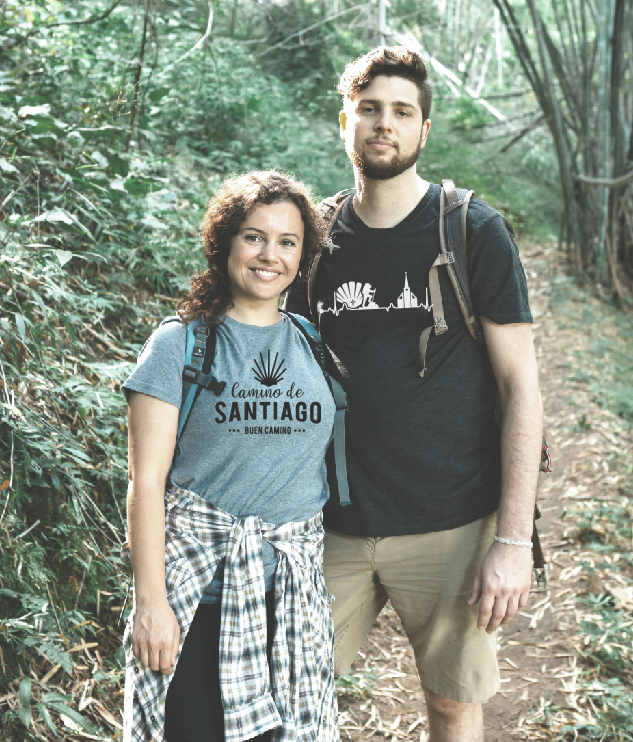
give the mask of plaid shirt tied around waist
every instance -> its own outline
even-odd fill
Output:
[[[263,522],[256,516],[237,518],[188,491],[172,487],[165,494],[166,541],[165,556],[167,597],[181,628],[179,655],[200,599],[221,560],[226,559],[221,607],[220,679],[226,742],[243,742],[272,729],[272,742],[339,742],[338,715],[332,661],[333,629],[328,594],[322,572],[323,532],[321,512],[308,520],[276,525]],[[124,742],[164,742],[165,700],[171,676],[142,667],[132,653],[131,638],[135,610],[131,612],[123,638],[126,660]],[[261,553],[262,537],[276,549],[278,561],[274,584],[275,598],[275,624],[270,671],[266,651],[267,626],[264,573]]]

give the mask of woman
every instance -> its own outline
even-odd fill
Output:
[[[321,245],[321,226],[308,192],[300,183],[273,171],[254,172],[228,180],[210,202],[202,226],[208,270],[191,280],[192,290],[178,304],[181,321],[165,321],[150,337],[124,387],[129,402],[130,486],[128,496],[128,530],[135,585],[135,603],[125,634],[126,666],[124,740],[202,742],[255,740],[336,742],[339,738],[331,656],[333,639],[328,596],[322,574],[322,507],[328,496],[324,457],[331,435],[335,406],[323,374],[302,332],[278,308],[281,293],[306,269]],[[216,335],[212,388],[202,390],[177,441],[188,323],[202,321]]]

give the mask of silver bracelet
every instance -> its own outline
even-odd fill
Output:
[[[494,535],[493,537],[496,542],[503,544],[509,545],[520,546],[529,548],[533,548],[533,543],[530,541],[525,541],[513,540],[501,537]]]

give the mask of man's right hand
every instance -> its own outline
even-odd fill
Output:
[[[166,675],[171,673],[175,664],[179,646],[180,629],[174,613],[168,601],[165,599],[157,603],[137,605],[135,615],[131,641],[134,656],[138,659],[143,667],[148,667],[154,671],[159,671]]]

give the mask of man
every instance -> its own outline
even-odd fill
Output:
[[[433,323],[429,295],[429,271],[439,252],[439,188],[416,175],[416,162],[430,132],[431,90],[421,56],[405,49],[381,47],[348,65],[339,83],[344,105],[340,115],[341,136],[354,169],[357,191],[344,204],[331,230],[335,249],[323,252],[314,283],[314,317],[330,355],[330,371],[346,388],[349,405],[346,421],[347,468],[352,505],[341,507],[332,481],[332,496],[326,508],[325,566],[327,585],[333,596],[336,672],[346,672],[383,606],[390,599],[412,644],[425,694],[432,742],[479,742],[484,739],[481,704],[499,689],[495,633],[527,603],[531,573],[530,541],[541,446],[542,414],[525,278],[519,257],[498,212],[474,198],[469,206],[467,227],[470,284],[474,305],[483,327],[487,351],[470,338],[444,268],[439,273],[448,332],[429,338],[424,375],[420,375],[419,337]],[[309,316],[306,285],[289,296],[288,308]],[[493,374],[500,396],[501,426],[496,423]]]

